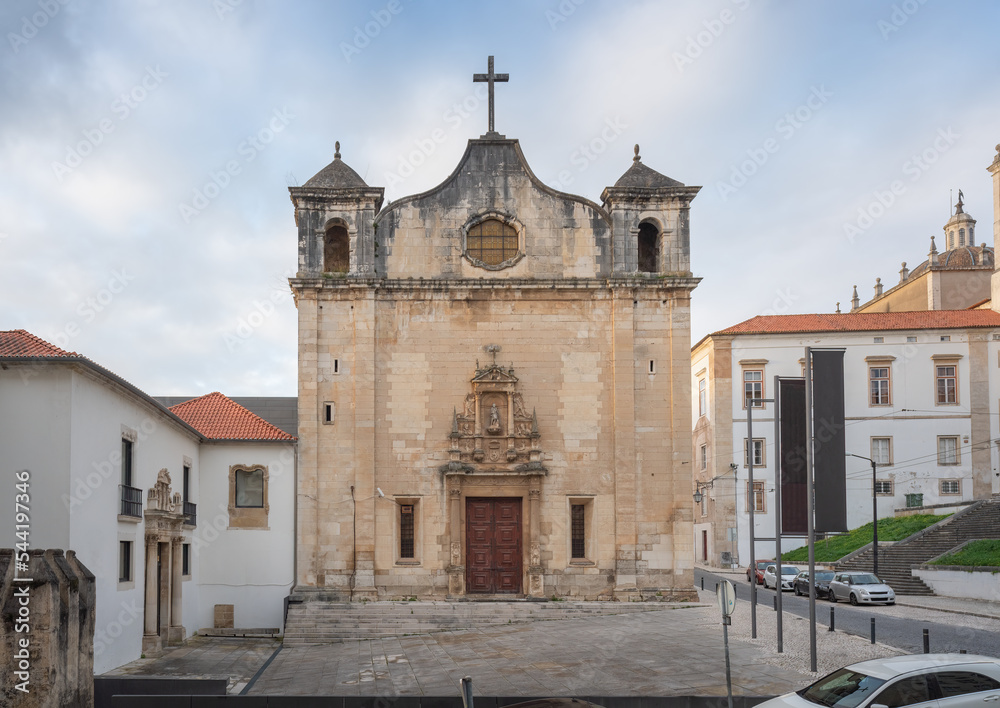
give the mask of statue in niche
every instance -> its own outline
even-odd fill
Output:
[[[489,424],[486,431],[495,435],[501,433],[501,424],[499,412],[497,405],[494,403],[491,407]]]

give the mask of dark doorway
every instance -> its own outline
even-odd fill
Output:
[[[348,272],[350,259],[350,240],[348,231],[343,225],[332,225],[325,231],[324,250],[324,272]]]
[[[522,545],[521,498],[468,498],[466,510],[467,592],[489,594],[518,594],[522,592]]]
[[[708,535],[707,530],[702,530],[702,560],[707,562],[708,558]]]

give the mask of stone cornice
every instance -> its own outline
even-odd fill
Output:
[[[608,278],[576,278],[554,279],[512,278],[503,279],[491,278],[470,279],[466,278],[412,278],[400,279],[357,277],[352,276],[335,278],[317,277],[298,277],[289,279],[290,286],[294,291],[321,290],[384,292],[416,292],[423,291],[450,292],[468,290],[511,291],[591,291],[633,289],[639,292],[670,290],[693,290],[702,279],[689,275],[655,275],[618,275]]]

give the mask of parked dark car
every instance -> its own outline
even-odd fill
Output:
[[[829,583],[835,575],[834,571],[817,570],[815,574],[816,598],[829,598]],[[795,579],[793,585],[793,590],[797,596],[809,595],[809,571],[802,571]]]
[[[763,585],[763,573],[767,566],[774,563],[776,561],[768,559],[770,560],[755,560],[756,568],[756,581],[758,585]],[[752,569],[748,566],[746,573],[747,581],[750,582]]]

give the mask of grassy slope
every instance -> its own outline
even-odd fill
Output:
[[[1000,567],[1000,540],[978,540],[968,544],[958,553],[946,556],[935,562],[934,564],[941,565],[970,566],[987,566]]]
[[[819,562],[833,562],[872,542],[872,524],[868,523],[847,533],[816,542],[815,547],[815,559]],[[948,515],[940,516],[926,514],[878,519],[878,533],[880,542],[901,540],[933,524],[945,519]],[[803,547],[784,554],[781,560],[791,562],[806,562],[808,558],[808,547]]]

